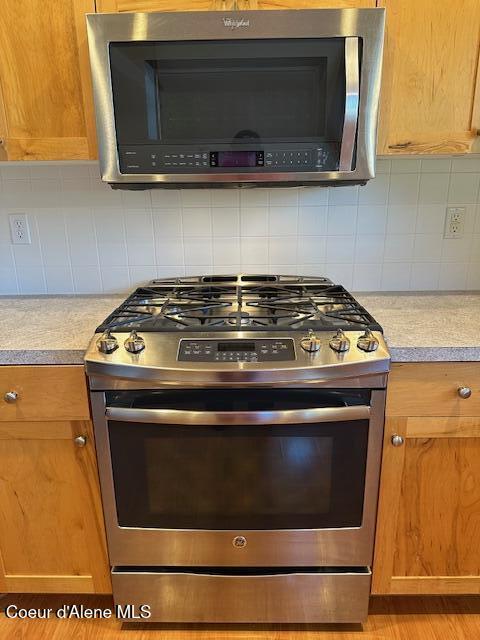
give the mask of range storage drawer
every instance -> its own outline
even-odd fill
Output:
[[[57,420],[90,420],[90,415],[86,379],[83,366],[58,366],[8,366],[0,367],[0,421],[34,421]]]
[[[390,417],[451,416],[480,416],[480,366],[477,362],[450,363],[436,362],[438,363],[418,363],[394,364],[389,375],[389,384],[387,394],[386,416]]]
[[[138,616],[141,605],[150,605],[151,615],[148,621],[168,622],[227,623],[359,623],[367,618],[371,576],[369,568],[284,568],[280,569],[206,568],[194,570],[183,568],[114,568],[111,572],[116,605],[135,605],[135,612]]]

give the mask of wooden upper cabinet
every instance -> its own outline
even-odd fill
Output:
[[[386,8],[386,35],[380,111],[378,153],[462,153],[470,151],[480,128],[480,78],[477,74],[480,40],[480,2],[476,0],[464,0],[447,3],[436,0],[378,0],[378,6]]]
[[[375,7],[376,0],[177,0],[97,0],[96,4],[98,12],[153,11],[176,11],[229,10],[250,10],[263,9],[267,10],[327,8],[346,8]]]
[[[2,0],[0,20],[0,41],[2,45],[0,60],[0,101],[3,96],[3,108],[0,104],[0,136],[3,150],[0,159],[24,160],[86,159],[95,155],[95,139],[86,36],[85,13],[95,11],[95,0],[45,0],[40,4],[35,0]]]

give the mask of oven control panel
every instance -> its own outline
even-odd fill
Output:
[[[181,339],[177,360],[192,362],[253,362],[276,361],[295,361],[295,353],[293,339],[260,339],[246,340],[242,339],[222,340],[197,340]]]

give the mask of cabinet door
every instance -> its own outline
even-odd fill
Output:
[[[235,0],[97,0],[96,5],[98,12],[139,12],[162,11],[196,11],[219,10],[234,10]]]
[[[386,8],[386,35],[379,124],[379,153],[463,153],[471,150],[477,136],[479,112],[473,113],[476,92],[480,37],[480,1],[472,0],[448,3],[431,0],[378,0],[378,6]]]
[[[472,386],[472,398],[460,401],[473,409],[471,417],[452,402],[448,417],[438,416],[437,411],[438,398],[432,398],[432,408],[428,407],[423,399],[417,403],[415,414],[408,416],[395,415],[403,392],[406,408],[408,397],[420,397],[413,373],[411,387],[405,385],[405,367],[413,371],[420,366],[425,380],[429,382],[440,376],[437,365],[413,365],[403,366],[399,377],[396,367],[392,370],[387,397],[387,408],[372,586],[373,594],[480,594],[480,550],[478,544],[480,536],[480,420],[474,396],[478,394],[479,364],[475,373],[476,385],[472,376],[462,382]],[[393,436],[402,436],[404,443],[394,447]],[[441,366],[446,370],[456,365]]]
[[[66,0],[60,3],[53,0],[46,0],[39,5],[35,0],[3,0],[0,23],[0,41],[2,45],[2,53],[0,57],[0,80],[3,99],[3,114],[0,113],[0,133],[2,140],[3,156],[10,160],[35,160],[85,159],[94,155],[95,144],[93,114],[89,84],[89,71],[87,67],[85,13],[96,9],[94,0]]]
[[[0,592],[63,593],[110,593],[111,589],[98,484],[97,472],[91,425],[90,421],[54,421],[50,422],[0,422]],[[86,438],[85,446],[77,446],[74,439],[80,435]]]

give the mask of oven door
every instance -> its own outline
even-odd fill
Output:
[[[286,389],[201,390],[92,392],[96,437],[111,564],[119,566],[141,565],[206,566],[365,566],[371,564],[383,420],[383,392]]]

